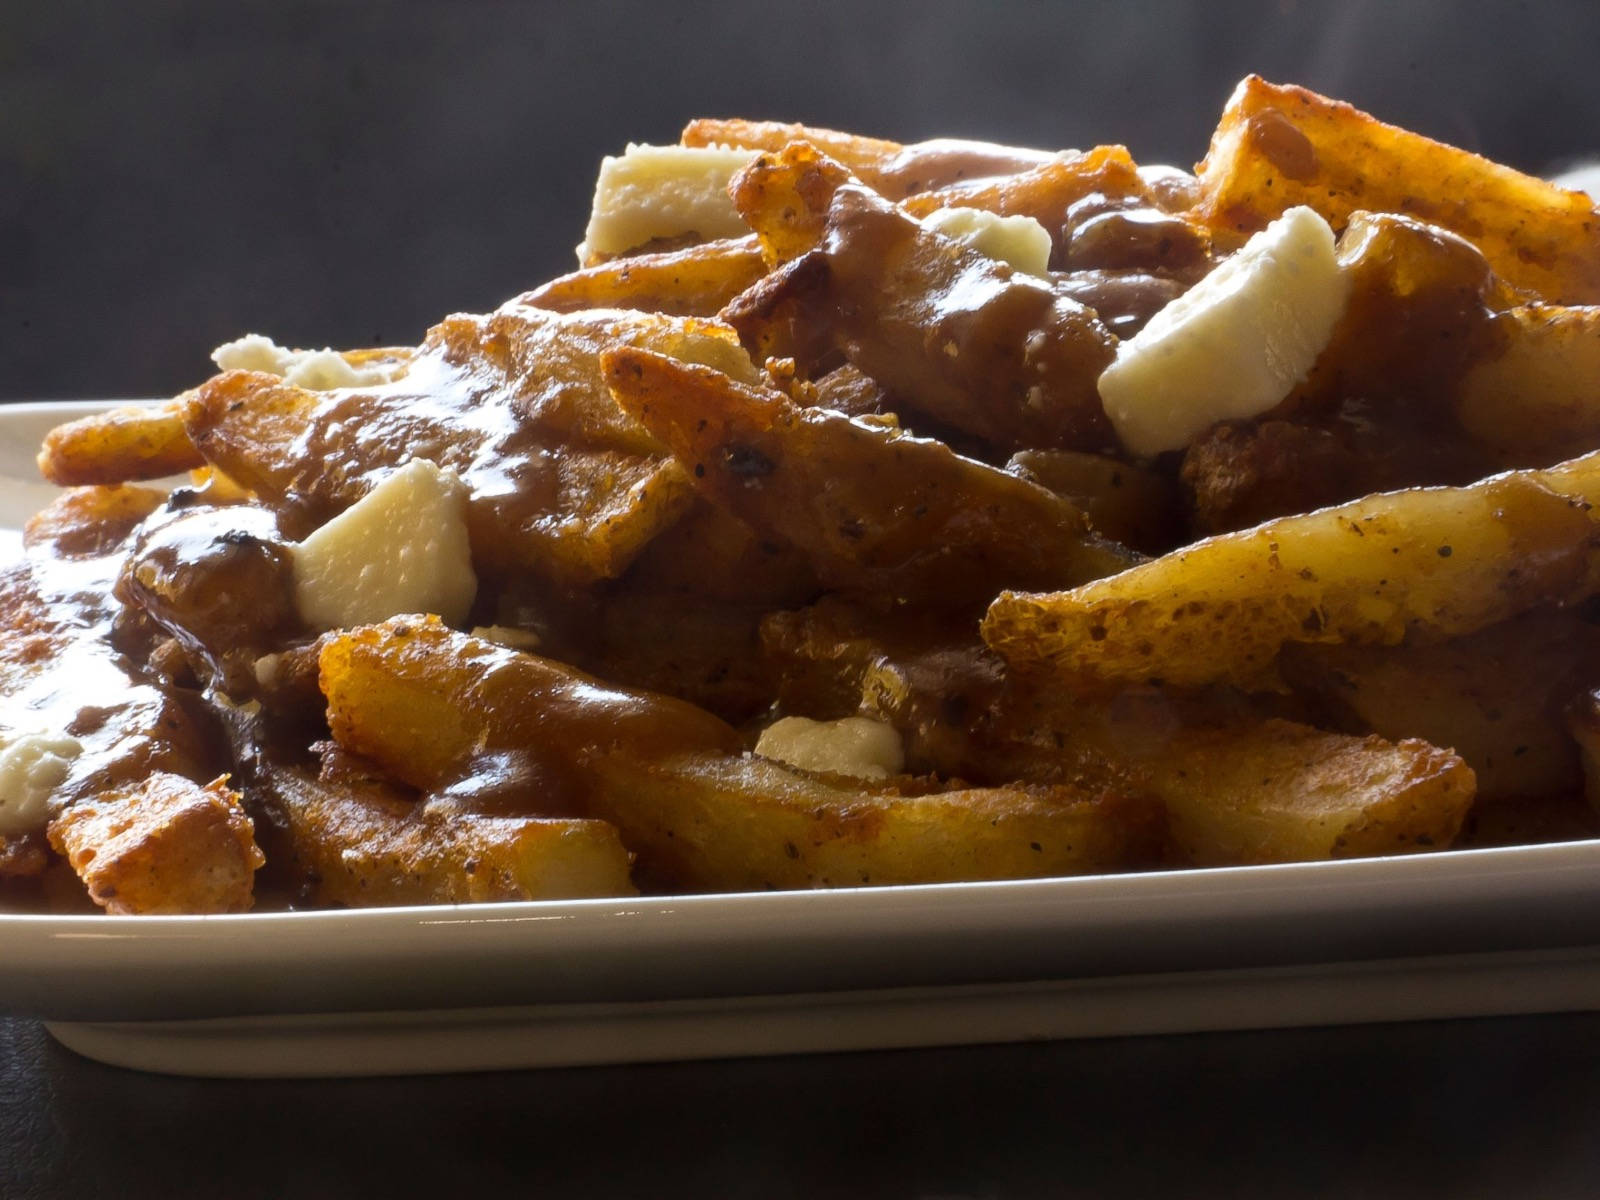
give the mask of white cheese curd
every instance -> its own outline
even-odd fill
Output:
[[[869,718],[855,717],[832,721],[818,721],[800,717],[785,717],[775,722],[762,732],[755,748],[756,754],[802,769],[843,775],[870,780],[880,780],[901,772],[904,766],[904,753],[899,735],[890,725]]]
[[[607,156],[602,160],[584,242],[577,249],[580,265],[594,257],[620,254],[658,238],[671,238],[693,233],[707,240],[742,236],[749,232],[727,195],[730,181],[758,152],[746,148],[629,145],[622,156]]]
[[[950,207],[936,210],[922,220],[924,226],[945,236],[964,242],[989,257],[1006,263],[1018,271],[1041,277],[1047,276],[1052,243],[1050,234],[1040,222],[1028,216],[1001,216],[984,210],[964,207]]]
[[[0,732],[0,836],[14,836],[43,831],[49,816],[48,801],[51,794],[67,777],[73,760],[82,752],[82,746],[76,739],[64,734],[37,732],[21,734]]]
[[[1333,232],[1323,217],[1303,205],[1287,211],[1188,291],[1161,309],[1137,335],[1123,343],[1098,383],[1106,413],[1124,444],[1136,454],[1151,455],[1186,446],[1195,436],[1220,420],[1253,417],[1275,406],[1305,376],[1330,339],[1348,299],[1349,283],[1337,260]]]
[[[355,367],[348,363],[340,353],[329,348],[318,350],[296,350],[280,346],[272,340],[260,334],[249,334],[216,348],[210,357],[220,370],[248,370],[277,375],[290,384],[317,391],[339,388],[372,386],[392,381],[396,370],[390,366]]]
[[[313,629],[324,630],[380,621],[398,614],[431,613],[456,626],[465,619],[477,591],[466,521],[466,488],[455,473],[425,460],[412,460],[389,475],[361,500],[292,548],[296,605],[303,620]]]

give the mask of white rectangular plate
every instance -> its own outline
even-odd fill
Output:
[[[0,1011],[44,1018],[63,1042],[93,1057],[145,1069],[201,1074],[312,1075],[510,1067],[1541,1011],[1600,1007],[1600,841],[1371,860],[964,885],[211,917],[126,918],[0,914]],[[0,408],[0,529],[13,530],[53,492],[34,478],[33,452],[47,427],[98,405],[20,405]]]

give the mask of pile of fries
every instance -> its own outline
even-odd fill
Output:
[[[274,357],[239,342],[219,373],[165,405],[117,410],[55,429],[39,456],[44,476],[69,490],[27,526],[25,557],[0,573],[0,892],[15,906],[155,913],[921,883],[1364,856],[1595,833],[1586,793],[1600,791],[1600,515],[1600,215],[1587,198],[1390,126],[1335,101],[1250,78],[1236,90],[1196,174],[1139,165],[1118,145],[1054,154],[944,142],[907,146],[801,126],[697,120],[682,145],[740,149],[722,237],[685,229],[613,250],[485,315],[450,315],[418,347]],[[1177,449],[1133,454],[1101,401],[1100,377],[1155,319],[1300,205],[1332,228],[1346,301],[1315,360],[1265,411],[1208,422]],[[952,209],[1036,222],[1041,261],[1025,271],[940,217]]]

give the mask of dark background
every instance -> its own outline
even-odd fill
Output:
[[[1241,2],[908,4],[492,3],[147,0],[123,5],[0,1],[0,399],[168,395],[209,373],[209,348],[248,330],[307,346],[413,342],[446,311],[483,309],[574,264],[599,158],[634,140],[672,141],[688,117],[717,114],[796,119],[904,140],[958,134],[1056,148],[1120,140],[1142,161],[1196,162],[1234,82],[1248,71],[1316,88],[1434,136],[1536,171],[1600,146],[1600,7],[1587,3],[1514,4]]]

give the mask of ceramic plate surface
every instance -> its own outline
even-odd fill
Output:
[[[60,1040],[86,1054],[133,1067],[198,1074],[342,1074],[545,1065],[1600,1008],[1600,840],[1389,859],[1012,882],[749,895],[598,900],[385,910],[139,918],[0,914],[0,1011],[46,1019]],[[19,524],[55,493],[34,476],[33,453],[46,428],[99,406],[41,404],[0,407],[0,553],[17,553]]]

